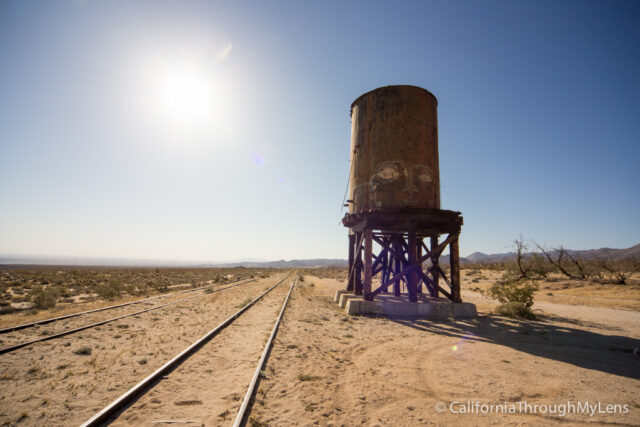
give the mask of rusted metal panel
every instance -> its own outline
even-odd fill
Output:
[[[354,101],[351,108],[352,127],[351,150],[352,172],[350,178],[350,213],[358,213],[387,209],[416,208],[420,209],[431,208],[440,209],[437,119],[437,101],[434,95],[424,89],[413,86],[389,86],[374,90],[363,95]]]

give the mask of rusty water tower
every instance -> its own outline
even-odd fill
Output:
[[[370,300],[380,293],[388,293],[390,289],[397,297],[405,287],[409,301],[416,302],[425,289],[430,297],[445,296],[453,302],[461,302],[458,239],[463,221],[460,212],[440,210],[440,192],[438,146],[437,99],[427,90],[413,86],[402,85],[378,88],[357,98],[351,106],[351,160],[349,184],[348,212],[341,221],[349,230],[349,270],[347,290]],[[440,265],[440,256],[448,245],[450,254],[450,271],[447,276]],[[372,289],[374,276],[380,277],[380,286]],[[441,242],[440,235],[447,235]]]

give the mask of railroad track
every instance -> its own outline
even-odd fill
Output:
[[[206,287],[202,287],[194,290],[192,289],[171,294],[174,295],[190,292],[202,291],[199,294],[162,304],[157,305],[144,309],[78,327],[49,335],[11,345],[0,349],[0,355],[12,352],[31,345],[37,343],[59,338],[85,330],[96,327],[119,320],[159,309],[213,293],[237,287],[256,280],[257,279],[239,279],[245,281],[231,282],[236,284],[228,286],[215,288],[215,285]],[[146,302],[150,299],[145,299],[133,302],[112,306],[106,308],[95,310],[91,310],[71,315],[58,317],[59,318],[46,319],[46,323],[50,323],[82,315],[121,307],[137,303]],[[26,324],[33,326],[43,324],[44,320],[30,324]],[[154,296],[152,299],[158,298]],[[26,327],[19,329],[25,329]]]
[[[225,329],[231,325],[258,302],[284,282],[290,276],[287,276],[249,302],[228,318],[194,342],[155,371],[138,383],[82,424],[83,427],[103,425],[112,422],[124,413],[138,400],[153,389],[184,363],[202,349]],[[291,294],[297,280],[293,279],[270,334],[257,365],[235,419],[234,426],[241,425],[248,415],[249,405],[259,379],[260,374],[263,370],[272,344]],[[211,382],[215,381],[219,376],[210,375],[205,379],[208,389],[212,388]],[[180,423],[186,421],[176,420],[155,421],[165,423]],[[224,389],[232,384],[224,383],[214,389]],[[257,334],[256,329],[252,323],[250,330]],[[181,385],[191,388],[192,384],[183,384]],[[175,389],[171,388],[171,393],[175,395]],[[243,335],[243,339],[251,340]],[[192,401],[186,401],[186,406]],[[202,375],[197,376],[202,380]]]
[[[127,306],[146,302],[157,299],[188,293],[196,292],[205,289],[209,289],[217,285],[212,285],[210,286],[201,286],[197,288],[168,293],[142,299],[100,308],[73,313],[66,315],[50,318],[28,323],[7,327],[0,330],[0,334],[4,334],[24,329],[31,327],[43,325],[75,317],[119,308]],[[241,278],[222,284],[221,286],[234,283],[243,280],[249,280],[246,278]]]

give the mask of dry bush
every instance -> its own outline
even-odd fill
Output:
[[[554,269],[546,263],[544,258],[541,254],[529,252],[529,247],[521,235],[518,239],[514,240],[514,248],[516,252],[516,257],[515,262],[505,263],[504,264],[505,269],[509,272],[512,277],[519,279],[525,279],[544,278]]]
[[[56,307],[57,294],[57,290],[51,287],[44,288],[39,285],[33,289],[31,293],[31,299],[36,309],[48,309]]]
[[[486,292],[487,295],[503,304],[515,302],[523,304],[526,308],[530,308],[533,304],[534,294],[539,288],[538,284],[532,280],[507,278],[493,284]]]
[[[336,267],[326,267],[308,268],[304,268],[300,270],[300,275],[313,276],[320,278],[328,278],[343,281],[347,279],[347,272],[348,268],[346,266],[342,267]]]
[[[612,283],[625,285],[630,277],[636,272],[640,271],[640,263],[634,258],[630,258],[626,259],[609,261],[601,261],[599,264],[606,273],[604,274],[604,278]]]
[[[121,295],[121,289],[120,285],[116,282],[108,282],[106,283],[102,283],[96,287],[95,292],[102,298],[111,300]]]
[[[0,315],[13,313],[15,310],[10,304],[9,302],[3,302],[0,302]]]
[[[496,314],[514,318],[518,318],[530,320],[535,320],[536,318],[535,314],[524,304],[520,302],[510,302],[497,306],[495,310]]]
[[[87,356],[92,354],[92,348],[89,346],[83,346],[73,351],[74,354],[79,355],[87,355]]]
[[[58,289],[58,295],[66,298],[84,293],[90,294],[97,293],[97,288],[102,286],[101,293],[107,298],[113,298],[124,293],[132,295],[146,294],[156,292],[166,292],[174,285],[199,283],[218,278],[218,282],[226,280],[227,273],[235,278],[246,277],[252,273],[269,274],[275,269],[250,269],[242,267],[226,268],[123,268],[101,267],[83,267],[69,268],[57,266],[50,267],[0,268],[0,295],[7,294],[10,289],[17,294],[24,294],[29,290],[45,284],[47,288]]]
[[[597,275],[599,269],[595,268],[595,264],[587,262],[578,257],[573,256],[561,245],[558,249],[552,250],[546,249],[536,243],[536,245],[553,269],[559,272],[570,279],[577,279],[584,280]]]

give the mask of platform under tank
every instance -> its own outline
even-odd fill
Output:
[[[380,210],[415,209],[440,209],[440,199],[437,118],[437,98],[427,90],[414,86],[403,85],[382,87],[364,94],[355,100],[351,107],[352,130],[351,135],[351,164],[349,213],[360,213]]]

